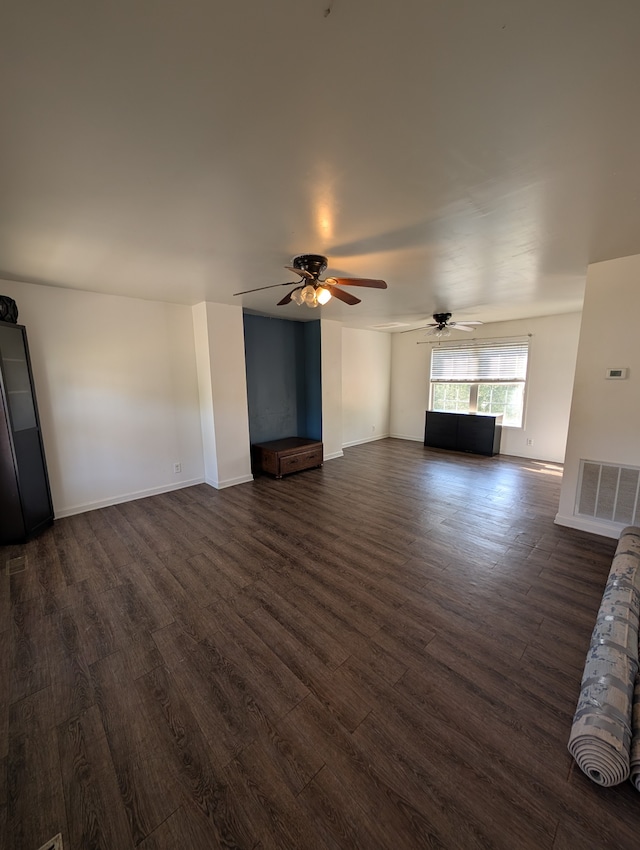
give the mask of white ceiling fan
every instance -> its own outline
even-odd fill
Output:
[[[432,335],[438,337],[446,337],[450,336],[452,330],[458,330],[466,332],[472,332],[476,326],[484,324],[478,321],[460,322],[451,321],[452,314],[449,311],[444,313],[433,313],[434,322],[413,330],[417,330],[428,329],[426,335]],[[405,330],[403,333],[409,332]]]

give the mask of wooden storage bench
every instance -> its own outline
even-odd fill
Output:
[[[323,462],[323,446],[322,442],[300,437],[292,437],[288,438],[252,445],[253,472],[257,475],[261,472],[267,472],[279,478],[286,474],[311,468],[322,466]]]

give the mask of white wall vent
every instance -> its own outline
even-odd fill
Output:
[[[627,525],[640,525],[640,468],[585,460],[581,460],[577,502],[575,510],[576,515],[594,518],[601,521]]]

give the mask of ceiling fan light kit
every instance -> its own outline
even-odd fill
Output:
[[[333,297],[349,305],[359,304],[361,300],[339,287],[344,286],[357,286],[381,289],[387,289],[387,283],[382,280],[363,278],[334,278],[320,279],[320,274],[326,270],[328,262],[325,256],[312,254],[304,254],[294,258],[291,266],[285,266],[286,269],[300,275],[302,281],[282,299],[278,302],[278,306],[283,306],[293,301],[298,306],[306,305],[311,308],[326,305]],[[241,295],[279,286],[291,286],[293,283],[276,284],[236,293],[233,295]]]
[[[301,287],[291,291],[290,298],[293,302],[299,306],[302,306],[305,302],[303,294],[303,288]]]
[[[318,306],[317,296],[314,284],[306,284],[303,289],[302,287],[301,294],[303,302],[307,307],[314,308]]]
[[[316,290],[316,295],[317,303],[321,305],[328,303],[332,296],[330,290],[323,286],[319,286]]]
[[[427,333],[434,336],[440,338],[446,338],[451,336],[451,329],[447,326],[440,328],[441,327],[434,328]]]
[[[319,283],[315,284],[310,283],[304,286],[298,287],[289,294],[290,300],[300,306],[305,305],[311,308],[324,305],[332,298],[332,294],[329,288]]]

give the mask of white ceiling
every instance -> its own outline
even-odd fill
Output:
[[[275,308],[286,287],[236,299],[234,291],[296,279],[282,268],[297,253],[326,253],[330,273],[387,279],[388,291],[352,289],[364,302],[352,308],[332,301],[321,314],[357,327],[429,321],[433,311],[452,311],[455,319],[499,320],[579,310],[587,263],[640,252],[640,48],[640,4],[635,0],[445,0],[111,0],[102,4],[76,0],[4,0],[1,13],[0,92],[0,277],[187,304],[209,299],[290,318],[318,318],[320,312],[294,306]]]

